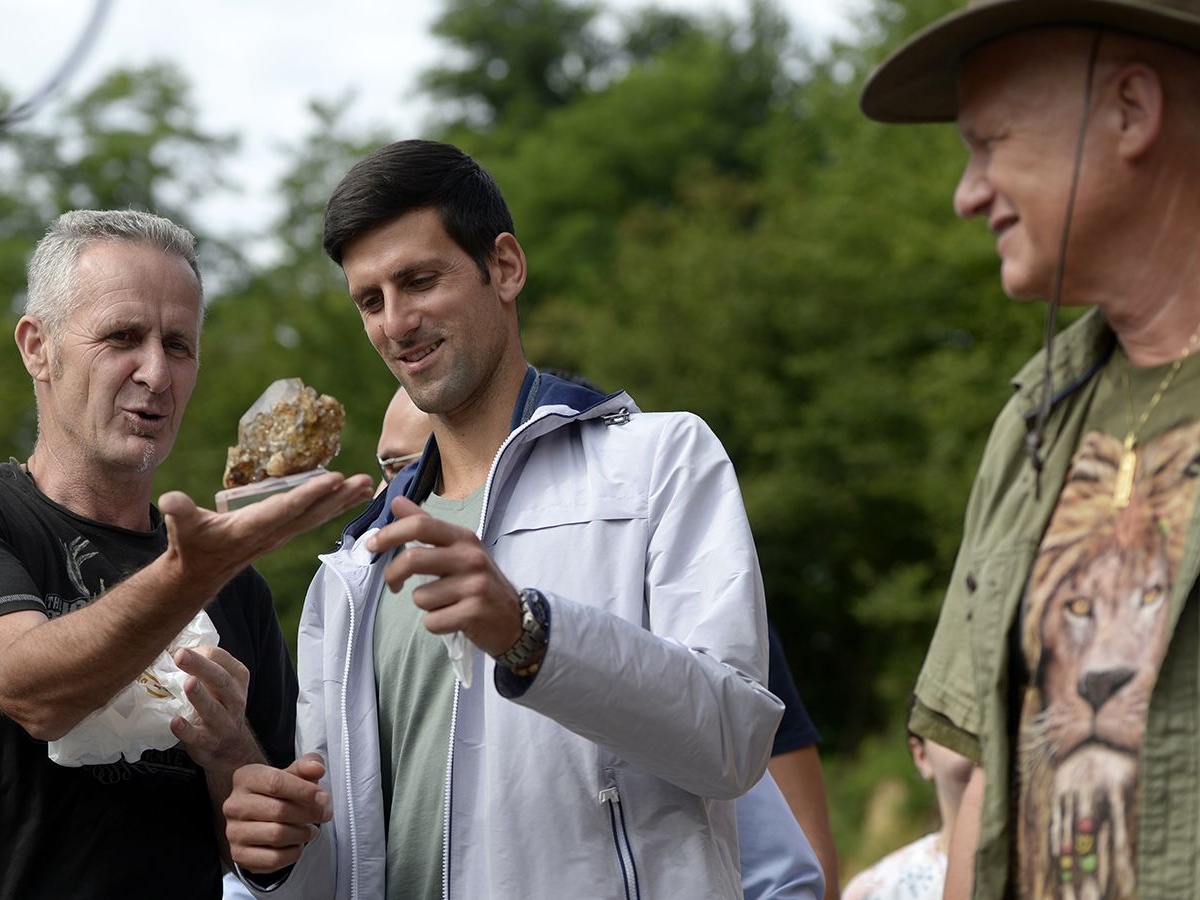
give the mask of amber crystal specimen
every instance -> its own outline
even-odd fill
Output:
[[[324,467],[340,450],[340,436],[345,420],[345,410],[341,403],[331,396],[318,393],[298,378],[279,379],[270,385],[239,421],[237,445],[229,448],[223,484],[226,489],[251,484],[269,478],[289,475]]]

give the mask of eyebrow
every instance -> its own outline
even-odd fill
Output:
[[[385,283],[397,283],[403,281],[418,271],[429,268],[440,268],[441,258],[435,256],[421,259],[392,271],[384,280]],[[365,295],[379,288],[379,284],[373,283],[351,293],[351,299],[359,303]]]
[[[170,339],[178,339],[183,340],[189,343],[194,343],[196,340],[196,333],[177,329],[164,331],[164,337]]]
[[[135,331],[145,335],[151,333],[156,329],[151,316],[140,314],[132,314],[110,315],[97,321],[98,328],[100,332],[127,331]],[[194,345],[198,342],[199,329],[192,331],[176,329],[167,329],[162,332],[163,339],[180,339]]]

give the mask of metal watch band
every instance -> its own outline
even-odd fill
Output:
[[[533,588],[525,588],[520,591],[520,604],[522,633],[513,646],[496,658],[497,663],[510,670],[519,670],[525,668],[539,651],[547,645],[549,634],[549,625],[548,604],[541,592]]]

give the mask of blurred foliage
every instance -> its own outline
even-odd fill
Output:
[[[10,334],[23,302],[23,267],[33,245],[55,213],[74,206],[136,206],[164,213],[197,231],[210,292],[201,375],[177,448],[158,476],[159,489],[180,488],[205,501],[216,491],[239,416],[272,379],[296,375],[347,404],[348,418],[339,468],[371,472],[378,424],[395,382],[365,339],[340,273],[320,252],[322,207],[333,185],[353,160],[389,139],[421,136],[451,139],[479,157],[505,189],[532,269],[522,306],[526,349],[535,364],[574,369],[611,388],[626,387],[645,409],[688,409],[703,415],[724,442],[738,470],[760,553],[770,606],[806,703],[821,732],[836,836],[850,872],[932,826],[932,792],[917,779],[905,747],[902,717],[953,560],[967,491],[989,424],[1008,393],[1007,378],[1041,343],[1042,315],[1001,296],[992,241],[983,227],[956,223],[949,203],[963,156],[952,126],[884,127],[864,120],[856,105],[864,74],[904,35],[959,4],[950,0],[876,0],[865,8],[855,38],[816,53],[802,43],[769,0],[752,0],[743,18],[701,17],[646,8],[613,23],[600,6],[556,0],[449,1],[433,31],[449,46],[445,64],[427,73],[425,88],[442,102],[440,122],[422,131],[389,127],[358,133],[343,121],[350,98],[313,98],[311,130],[297,140],[278,188],[284,207],[276,222],[208,233],[188,213],[198,197],[228,190],[221,165],[237,147],[234,137],[202,132],[186,80],[168,64],[110,73],[67,105],[0,136],[0,315]],[[290,639],[318,553],[332,546],[343,523],[332,523],[261,560]],[[16,352],[0,353],[0,453],[25,458],[36,434],[31,389]],[[864,833],[864,821],[891,784],[902,786],[893,828]],[[271,261],[251,262],[238,250],[248,239],[271,241]]]

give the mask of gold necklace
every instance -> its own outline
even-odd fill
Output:
[[[1117,509],[1124,509],[1130,504],[1138,460],[1136,446],[1138,435],[1161,400],[1184,363],[1188,359],[1200,338],[1200,325],[1191,336],[1181,356],[1177,358],[1161,381],[1150,401],[1137,420],[1130,428],[1125,437],[1114,487],[1113,506]],[[1134,416],[1130,371],[1131,365],[1127,357],[1123,371],[1128,409],[1128,417],[1132,423]]]

